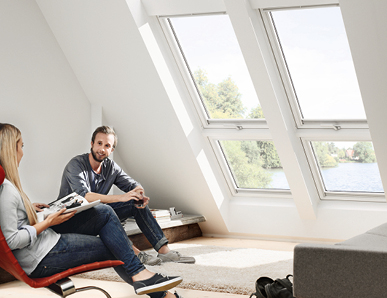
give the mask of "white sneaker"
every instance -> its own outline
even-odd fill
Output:
[[[165,254],[162,254],[160,253],[156,256],[159,258],[164,262],[168,262],[185,263],[195,263],[195,258],[181,255],[179,252],[172,250]]]
[[[137,256],[142,264],[147,265],[153,266],[158,265],[163,261],[159,258],[152,255],[148,254],[145,252],[141,251]]]

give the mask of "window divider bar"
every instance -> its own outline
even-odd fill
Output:
[[[306,5],[296,6],[282,7],[268,8],[260,9],[264,12],[279,11],[283,10],[287,10],[306,9],[317,8],[332,7],[340,6],[337,4],[332,3],[334,4],[330,4],[312,5]]]

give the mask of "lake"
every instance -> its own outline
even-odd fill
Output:
[[[377,163],[339,163],[337,167],[329,168],[324,168],[321,170],[326,190],[329,191],[348,191],[371,192],[384,192],[378,168]],[[273,174],[273,181],[269,187],[269,188],[290,189],[284,173],[282,169],[272,169],[267,171]]]

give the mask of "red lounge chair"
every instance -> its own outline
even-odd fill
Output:
[[[75,287],[69,276],[84,272],[116,266],[124,264],[124,263],[118,260],[111,260],[86,264],[73,268],[64,271],[48,277],[42,278],[29,278],[17,261],[7,243],[0,227],[0,267],[2,268],[11,274],[16,278],[35,288],[45,287],[62,297],[66,297],[71,294],[82,291],[93,289],[101,291],[109,298],[112,298],[106,291],[100,288],[91,286],[80,288],[75,288]],[[3,168],[0,165],[0,185],[3,183],[5,175]]]

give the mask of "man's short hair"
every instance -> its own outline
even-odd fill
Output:
[[[115,148],[117,144],[118,138],[117,140],[117,136],[115,132],[112,127],[106,126],[99,126],[94,132],[91,139],[92,143],[94,143],[96,135],[99,133],[110,134],[114,135],[114,141],[113,148]]]

